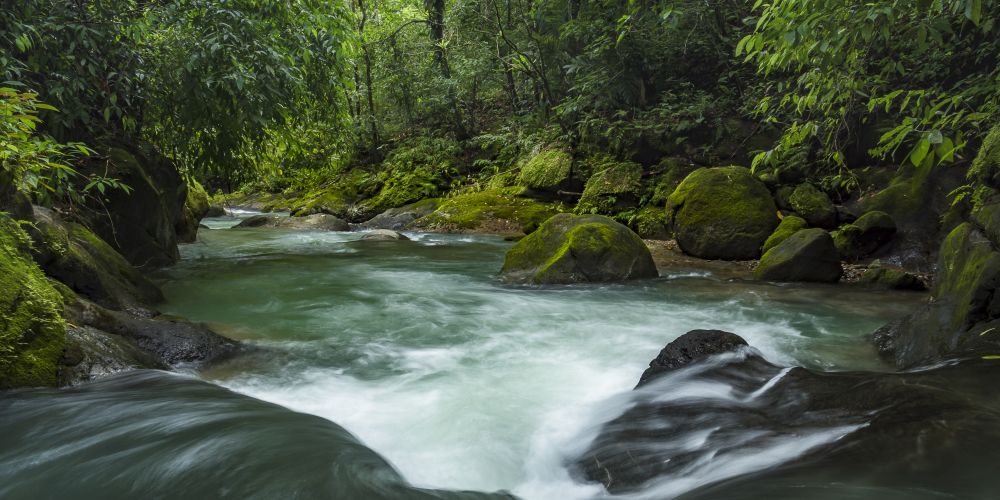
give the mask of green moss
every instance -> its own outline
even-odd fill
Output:
[[[381,189],[376,196],[365,202],[366,209],[374,213],[379,213],[391,208],[397,208],[427,198],[435,198],[439,196],[442,179],[428,170],[417,170],[403,173],[397,171],[387,177]]]
[[[969,170],[968,175],[969,179],[974,180],[995,188],[1000,188],[1000,125],[996,125],[990,131],[985,138],[981,147]]]
[[[189,210],[199,219],[208,211],[210,204],[209,196],[203,186],[195,179],[189,177],[187,187],[187,195],[185,204],[185,208]]]
[[[668,198],[669,219],[681,248],[686,252],[699,258],[733,260],[746,260],[760,257],[760,248],[778,225],[777,211],[768,189],[750,174],[748,169],[736,166],[716,168],[701,168],[689,175]]]
[[[811,225],[821,227],[834,227],[837,220],[837,215],[835,206],[827,195],[811,184],[805,183],[796,187],[789,197],[788,201],[793,210]]]
[[[670,158],[666,158],[659,163],[658,168],[662,169],[662,174],[656,177],[651,187],[651,193],[648,204],[662,207],[666,205],[669,197],[676,189],[681,182],[698,167],[685,160]]]
[[[642,184],[642,167],[636,163],[628,162],[619,162],[609,158],[604,158],[593,161],[595,174],[590,177],[586,184],[576,209],[577,213],[598,213],[608,215],[636,205],[639,201]]]
[[[54,386],[57,382],[57,365],[63,351],[65,340],[65,324],[62,318],[63,300],[59,293],[49,282],[28,253],[30,239],[14,221],[5,216],[0,216],[0,389],[27,386]]]
[[[861,257],[859,250],[860,243],[863,238],[864,231],[859,227],[853,224],[847,224],[842,226],[831,234],[832,237],[839,254],[843,260],[853,262]]]
[[[765,253],[787,239],[789,237],[799,231],[808,227],[808,223],[802,218],[795,216],[786,216],[781,221],[777,228],[768,238],[764,244],[762,251]]]
[[[542,203],[538,201],[515,196],[520,192],[520,188],[506,188],[501,190],[485,191],[466,194],[444,199],[435,212],[418,220],[416,227],[433,230],[460,231],[510,232],[515,231],[531,232],[543,222],[554,215],[567,209],[561,204]]]
[[[843,272],[839,257],[829,234],[821,228],[811,228],[797,231],[764,254],[754,272],[754,276],[758,279],[778,281],[834,282],[839,280]]]
[[[926,287],[922,281],[915,275],[908,273],[901,269],[890,268],[878,265],[874,265],[866,269],[859,279],[860,282],[874,287],[897,290],[925,291]]]
[[[501,275],[511,281],[523,281],[540,284],[549,283],[566,283],[582,281],[610,281],[626,279],[655,277],[657,273],[648,250],[640,239],[626,227],[606,217],[595,215],[576,216],[568,214],[560,214],[548,220],[535,232],[522,239],[507,253]]]
[[[667,216],[666,212],[663,208],[656,206],[646,206],[634,213],[628,220],[628,226],[639,235],[642,239],[665,240],[670,239],[672,236],[667,225]]]
[[[548,190],[556,189],[571,178],[573,161],[571,154],[560,148],[550,147],[541,151],[533,157],[521,168],[521,172],[517,181],[522,185],[533,189]]]
[[[1000,253],[996,252],[989,240],[984,237],[969,223],[965,223],[952,230],[941,245],[939,269],[931,295],[938,299],[946,299],[954,305],[950,320],[951,331],[958,331],[984,318],[985,299],[994,291],[996,278],[1000,273]]]

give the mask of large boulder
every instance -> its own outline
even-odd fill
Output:
[[[991,472],[1000,456],[1000,412],[994,402],[1000,394],[996,367],[982,361],[907,373],[817,372],[797,367],[785,368],[769,362],[734,335],[717,332],[691,332],[673,343],[689,342],[704,350],[664,356],[680,361],[637,386],[622,414],[607,422],[576,461],[576,471],[586,480],[602,483],[610,494],[691,498],[758,498],[764,491],[767,498],[852,498],[869,491],[907,492],[891,498],[906,498],[916,490],[967,498],[989,498],[1000,482]]]
[[[152,151],[129,150],[114,148],[107,153],[107,161],[100,164],[100,173],[116,179],[129,186],[130,192],[114,189],[106,190],[101,204],[93,207],[85,223],[102,239],[110,244],[132,264],[141,268],[153,268],[171,265],[179,259],[178,242],[176,227],[183,214],[182,209],[187,196],[187,185],[173,164],[166,158]]]
[[[800,230],[764,254],[754,272],[755,277],[762,280],[781,281],[838,282],[843,272],[838,253],[831,237],[826,231],[818,228]]]
[[[733,166],[720,168],[702,168],[689,175],[668,198],[669,217],[679,245],[684,252],[699,258],[730,260],[747,260],[759,258],[762,246],[778,224],[777,210],[769,191],[764,185],[753,177],[747,168]]]
[[[209,214],[211,208],[208,194],[200,183],[196,179],[190,178],[187,184],[187,195],[183,206],[181,215],[176,224],[175,229],[177,233],[178,240],[183,243],[190,243],[196,240],[198,227],[201,220]]]
[[[81,224],[66,222],[52,210],[35,206],[34,211],[34,222],[29,231],[34,241],[32,252],[36,261],[48,275],[58,280],[76,292],[108,308],[118,310],[146,309],[164,299],[160,289],[147,279],[107,243]]]
[[[878,249],[890,242],[897,231],[896,223],[887,213],[879,211],[871,211],[864,214],[853,223],[845,225],[832,234],[834,241],[841,256],[844,260],[855,261],[875,253]]]
[[[809,226],[806,220],[797,216],[790,215],[784,217],[778,226],[765,242],[762,249],[764,254],[787,239],[798,231],[808,228]]]
[[[658,273],[649,251],[641,239],[626,227],[604,216],[559,214],[545,222],[538,230],[522,239],[508,251],[501,273],[501,278],[509,282],[521,282],[541,284],[620,281],[625,280],[657,277]]]
[[[0,213],[0,390],[25,386],[53,386],[57,384],[57,366],[64,347],[66,327],[62,317],[63,305],[61,295],[53,287],[33,260],[29,251],[31,240],[15,221]]]
[[[808,222],[810,226],[825,228],[834,228],[837,223],[837,210],[827,194],[821,191],[812,184],[805,183],[797,186],[788,198],[788,202],[792,209]]]
[[[168,365],[154,356],[142,350],[127,338],[118,335],[110,334],[89,326],[78,326],[67,331],[66,348],[60,361],[59,376],[59,386],[68,386],[75,385],[118,373],[138,369],[169,369]]]

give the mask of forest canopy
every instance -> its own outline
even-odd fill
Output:
[[[706,165],[744,163],[762,175],[815,177],[838,189],[852,189],[852,167],[881,163],[919,167],[969,160],[996,113],[998,94],[998,4],[992,0],[902,0],[878,2],[843,0],[678,0],[674,1],[504,0],[237,0],[89,1],[27,0],[5,4],[0,13],[0,69],[9,91],[3,94],[4,108],[18,106],[28,94],[37,105],[39,141],[99,146],[122,142],[151,144],[189,173],[230,188],[249,181],[275,187],[320,173],[376,165],[396,154],[422,155],[431,168],[497,173],[509,169],[526,150],[560,143],[584,156],[602,154],[650,167],[671,156]]]

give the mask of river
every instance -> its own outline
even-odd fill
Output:
[[[886,371],[864,334],[916,308],[922,294],[868,291],[844,286],[782,285],[727,279],[699,269],[664,270],[660,279],[621,284],[532,287],[502,285],[494,278],[511,243],[494,236],[411,234],[413,241],[359,242],[361,234],[263,229],[230,229],[233,219],[208,219],[197,243],[183,246],[181,263],[156,275],[168,300],[160,310],[210,324],[219,332],[252,345],[251,351],[203,371],[182,376],[143,371],[68,391],[26,391],[0,402],[1,432],[33,433],[32,451],[21,440],[0,455],[0,497],[17,498],[42,485],[86,499],[88,488],[59,490],[51,483],[58,472],[92,476],[94,492],[152,493],[169,484],[191,495],[309,498],[320,492],[332,498],[449,496],[453,490],[502,491],[527,499],[597,498],[606,494],[600,485],[581,483],[567,465],[595,436],[601,424],[621,414],[642,371],[665,344],[692,328],[716,328],[738,333],[772,362],[827,371],[852,370]],[[677,480],[671,494],[768,466],[747,462],[696,482]],[[838,435],[834,433],[781,448],[768,455],[777,464]],[[41,422],[59,431],[43,433]],[[84,407],[96,414],[81,418]]]

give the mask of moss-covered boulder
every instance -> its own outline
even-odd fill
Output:
[[[190,178],[187,184],[187,194],[182,210],[181,216],[175,226],[178,240],[183,243],[190,243],[196,240],[198,227],[200,222],[210,211],[210,206],[209,197],[203,186],[196,179]]]
[[[111,246],[81,224],[64,222],[54,211],[40,207],[34,207],[34,225],[28,230],[34,241],[32,253],[35,259],[48,275],[60,281],[77,293],[106,307],[117,310],[145,309],[164,299],[160,289],[147,279]]]
[[[798,231],[808,228],[808,224],[806,220],[800,217],[790,215],[783,218],[776,229],[768,238],[765,242],[762,251],[765,253],[779,244]]]
[[[876,288],[895,290],[922,291],[926,291],[927,287],[919,277],[900,268],[891,267],[880,265],[872,265],[862,273],[859,279],[860,283]]]
[[[574,179],[573,164],[573,157],[568,151],[560,147],[551,146],[543,149],[529,159],[522,167],[517,180],[518,184],[537,192],[552,194],[562,190],[572,189],[575,184],[579,183],[579,179]]]
[[[837,282],[843,273],[838,253],[831,237],[826,231],[817,228],[798,231],[764,254],[754,272],[754,276],[758,279],[774,281]]]
[[[53,386],[57,384],[57,367],[64,348],[66,327],[62,317],[62,297],[46,278],[30,255],[30,238],[15,221],[4,215],[0,215],[0,390],[28,386]]]
[[[522,239],[508,251],[500,275],[503,280],[509,282],[544,284],[618,281],[658,277],[658,272],[648,249],[639,237],[625,226],[604,216],[560,214],[548,220],[536,231]]]
[[[751,175],[750,171],[742,167],[733,166],[718,168],[701,168],[689,175],[668,198],[669,220],[675,233],[679,245],[684,252],[699,258],[730,260],[746,260],[759,258],[762,246],[778,225],[777,211],[768,189]]]
[[[402,229],[417,220],[434,212],[442,202],[439,198],[431,198],[397,208],[392,208],[360,224],[359,227],[363,229],[382,229],[397,230]]]
[[[996,189],[1000,189],[1000,125],[995,125],[986,136],[980,149],[969,170],[969,178]]]
[[[628,162],[620,162],[606,159],[595,163],[595,172],[587,181],[577,207],[577,213],[597,213],[607,215],[612,215],[626,209],[637,206],[640,200],[642,188],[642,179],[643,169],[639,164]]]
[[[873,254],[880,248],[889,243],[898,230],[891,216],[882,211],[872,211],[864,214],[853,223],[844,225],[833,233],[834,242],[843,260],[855,261]]]
[[[830,228],[836,227],[837,219],[837,210],[828,195],[809,183],[798,185],[788,198],[788,202],[792,209],[813,227]]]
[[[668,240],[672,238],[672,235],[667,224],[667,215],[664,209],[658,206],[646,206],[634,213],[628,220],[628,226],[639,235],[642,239],[659,240]]]
[[[129,186],[130,192],[114,189],[106,190],[103,203],[95,207],[85,222],[99,237],[110,244],[131,263],[139,267],[155,268],[172,264],[179,259],[176,225],[182,217],[184,203],[187,197],[187,185],[173,164],[165,157],[151,150],[113,148],[107,154],[107,162],[100,162],[100,174],[115,178]]]
[[[566,211],[566,207],[559,203],[545,203],[532,199],[519,196],[521,189],[516,187],[462,194],[440,200],[438,207],[434,212],[411,223],[408,228],[448,232],[468,232],[502,234],[525,234],[534,231],[542,223],[558,213]]]
[[[400,207],[427,199],[437,198],[441,193],[441,188],[445,181],[442,177],[427,169],[418,169],[413,171],[395,172],[387,176],[380,191],[372,198],[364,201],[360,206],[358,213],[366,219],[390,209]]]

